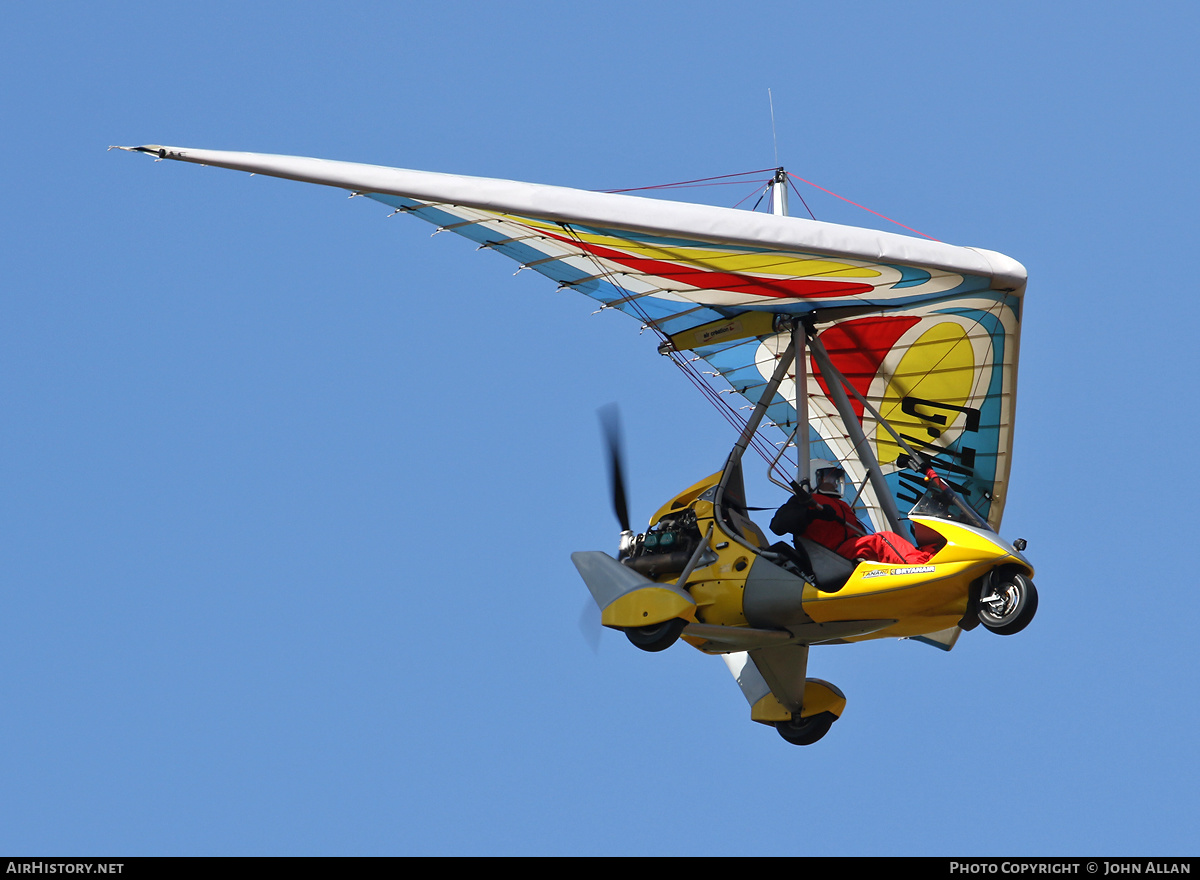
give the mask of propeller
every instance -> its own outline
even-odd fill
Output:
[[[633,536],[630,523],[624,473],[619,408],[613,403],[600,408],[598,413],[604,440],[614,513],[622,530],[620,557],[632,542]],[[602,629],[600,610],[590,596],[585,602],[579,621],[580,631],[594,654],[599,652]]]
[[[605,439],[614,510],[623,533],[631,531],[622,459],[622,447],[619,409],[614,402],[603,407],[598,412]]]
[[[580,631],[583,637],[593,654],[598,654],[600,648],[603,628],[602,623],[601,612],[590,595],[584,601],[578,623]]]

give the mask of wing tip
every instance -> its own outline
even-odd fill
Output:
[[[174,148],[167,147],[160,145],[147,145],[133,146],[111,145],[107,148],[110,152],[113,149],[131,152],[138,152],[156,156],[161,159],[178,155]]]

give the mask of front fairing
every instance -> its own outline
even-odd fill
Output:
[[[918,501],[909,514],[909,519],[934,531],[948,542],[929,561],[934,563],[948,561],[954,558],[968,559],[972,557],[1001,563],[1006,557],[1025,567],[1032,575],[1033,567],[1020,551],[1002,537],[956,493],[949,489],[931,487]]]
[[[990,525],[958,495],[950,489],[929,488],[911,510],[910,515],[941,519],[970,526],[990,532],[994,532]]]
[[[929,561],[929,563],[975,560],[1001,564],[1007,559],[1020,564],[1032,574],[1033,570],[1032,564],[1013,545],[989,528],[985,528],[941,518],[923,516],[913,513],[909,516],[913,522],[926,526],[943,538],[946,542]]]

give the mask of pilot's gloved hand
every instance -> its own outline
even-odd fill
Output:
[[[829,521],[835,521],[839,518],[837,512],[830,506],[819,505],[814,514],[814,518]]]
[[[806,494],[804,498],[798,495],[792,497],[776,512],[769,526],[772,532],[777,535],[802,533],[811,521],[812,511],[810,507],[811,497]]]

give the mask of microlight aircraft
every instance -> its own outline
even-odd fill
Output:
[[[771,213],[508,181],[307,158],[150,145],[121,148],[169,159],[343,188],[471,240],[555,281],[560,289],[582,293],[637,319],[669,357],[740,430],[723,467],[662,505],[640,535],[631,530],[615,430],[609,425],[613,502],[622,531],[617,555],[592,550],[571,555],[607,625],[645,651],[662,651],[681,639],[704,653],[722,655],[750,706],[751,719],[774,727],[786,741],[803,746],[819,740],[840,716],[847,700],[837,686],[806,676],[810,646],[909,637],[947,650],[978,624],[1000,635],[1023,630],[1036,612],[1037,596],[1023,539],[1010,543],[997,535],[1007,496],[1015,404],[1020,315],[1027,274],[1018,262],[996,252],[787,215],[788,176],[778,168],[769,182]],[[801,535],[793,547],[770,541],[750,518],[743,480],[743,454],[752,447],[765,457],[772,482],[807,499],[810,457],[840,462],[854,492],[852,505],[876,532],[896,532],[935,552],[919,565],[846,559]],[[753,407],[745,419],[720,393],[740,395]],[[787,450],[795,450],[795,471],[783,472]],[[709,364],[712,382],[704,378],[696,363]]]

